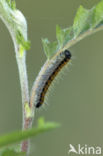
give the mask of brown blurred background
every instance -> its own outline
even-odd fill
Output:
[[[70,143],[75,146],[78,144],[84,145],[85,144],[94,146],[96,145],[103,146],[103,79],[103,30],[81,41],[70,49],[73,56],[72,65],[68,70],[65,70],[61,80],[56,85],[52,90],[49,97],[48,101],[48,105],[46,105],[36,112],[36,116],[33,125],[35,125],[37,120],[40,116],[44,116],[47,121],[55,121],[62,124],[60,128],[44,134],[40,135],[34,139],[32,139],[32,144],[31,148],[32,152],[31,156],[57,156],[55,155],[64,156],[68,156],[68,148]],[[17,6],[23,13],[27,19],[28,25],[28,35],[31,42],[31,49],[27,53],[27,64],[29,80],[30,88],[46,58],[42,48],[41,37],[47,37],[51,41],[55,40],[56,36],[55,37],[56,24],[58,24],[63,28],[70,26],[73,22],[74,17],[78,7],[82,5],[87,8],[90,8],[100,0],[51,0],[53,1],[45,0],[41,1],[33,0],[16,0]],[[3,23],[0,20],[0,134],[10,132],[14,130],[21,129],[21,125],[22,119],[20,86],[19,82],[18,73],[14,50],[12,41],[8,32]]]

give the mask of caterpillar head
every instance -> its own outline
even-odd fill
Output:
[[[65,50],[64,52],[65,56],[65,58],[70,59],[71,59],[71,55],[72,56],[69,50]]]

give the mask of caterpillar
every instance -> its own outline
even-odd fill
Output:
[[[36,108],[39,108],[44,102],[45,96],[48,90],[48,89],[55,78],[64,66],[69,62],[71,58],[71,54],[69,50],[64,50],[66,51],[61,52],[58,57],[54,60],[49,61],[49,64],[48,61],[45,63],[40,72],[35,82],[34,87],[33,89],[32,87],[33,92],[33,96],[32,94],[30,103],[32,103],[33,98],[32,97],[36,97],[34,98],[34,102],[33,102]]]

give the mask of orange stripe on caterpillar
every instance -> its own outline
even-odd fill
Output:
[[[42,87],[41,89],[40,87],[41,92],[40,92],[38,96],[37,94],[38,99],[35,104],[35,107],[38,108],[43,104],[45,97],[45,96],[47,92],[49,87],[57,75],[58,75],[59,71],[61,71],[62,68],[68,63],[71,58],[71,54],[70,51],[66,50],[64,51],[60,54],[60,58],[58,58],[58,59],[52,66],[52,68],[50,68],[50,74]],[[46,78],[46,77],[44,74],[43,76]],[[48,73],[49,74],[49,70]]]

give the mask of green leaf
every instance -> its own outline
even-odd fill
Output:
[[[103,0],[101,0],[101,2],[97,4],[97,5],[94,10],[94,13],[92,26],[93,28],[97,26],[100,22],[103,22]]]
[[[65,35],[64,36],[65,33],[60,27],[58,24],[56,27],[56,35],[58,42],[60,48],[64,47],[63,46],[64,39]]]
[[[52,42],[50,43],[48,39],[42,39],[43,47],[45,53],[48,59],[50,59],[50,58],[58,49],[58,45],[57,41]]]
[[[18,46],[21,45],[23,45],[21,46],[25,49],[23,50],[28,50],[30,47],[30,43],[27,38],[27,23],[25,18],[23,14],[17,9],[16,8],[15,0],[0,0],[0,16],[2,20],[3,18],[3,21],[7,27],[12,37],[14,42],[15,42],[15,39],[14,39],[16,36],[16,43],[17,44],[13,43]]]
[[[20,46],[21,44],[24,50],[29,50],[30,48],[30,41],[25,41],[25,40],[21,32],[19,31],[17,31],[16,36],[17,41]]]
[[[70,35],[72,28],[72,27],[65,29],[61,29],[58,24],[56,28],[56,33],[57,39],[58,41],[51,42],[46,38],[47,39],[42,39],[43,47],[45,53],[48,59],[49,59],[61,48],[62,48],[65,43],[71,39],[71,33]]]
[[[47,56],[48,59],[49,56],[49,49],[48,44],[50,43],[48,39],[44,38],[46,39],[42,39],[43,48],[46,56]]]
[[[38,119],[38,127],[41,127],[45,125],[45,122],[43,117],[42,117]]]
[[[64,47],[66,43],[70,41],[74,36],[73,32],[73,28],[72,27],[68,27],[70,28],[63,29],[64,34],[64,38],[63,47]]]
[[[89,11],[83,8],[83,6],[79,6],[81,7],[79,8],[76,15],[74,19],[73,29],[74,31],[74,35],[75,37],[79,35],[81,31],[82,32],[84,30],[86,30],[88,26],[87,27],[88,23],[87,25],[87,20],[89,16]]]
[[[0,156],[25,156],[25,153],[23,152],[16,152],[15,150],[11,149],[4,149],[2,153],[1,152]]]
[[[14,11],[16,9],[16,5],[15,0],[12,0],[11,3],[11,7]]]
[[[61,29],[59,25],[57,25],[56,28],[56,36],[58,43],[59,48],[63,48],[64,44],[70,40],[73,36],[72,31],[72,27],[64,29]]]
[[[45,122],[43,118],[41,118],[40,120],[39,118],[38,125],[38,126],[28,130],[23,131],[19,131],[4,135],[0,137],[0,147],[2,147],[16,143],[29,138],[32,137],[33,137],[39,134],[53,129],[59,127],[57,126],[61,126],[59,124],[52,122]]]
[[[12,10],[15,10],[16,9],[16,5],[15,0],[6,0],[9,6]]]
[[[61,29],[61,27],[57,25],[56,28],[56,35],[57,41],[52,42],[52,43],[47,40],[49,39],[45,39],[41,40],[43,41],[44,52],[45,51],[47,58],[52,59],[53,56],[57,56],[58,55],[64,50],[69,48],[81,40],[89,35],[90,35],[98,31],[103,29],[103,0],[101,0],[98,4],[93,6],[92,8],[88,10],[86,9],[82,6],[79,7],[76,14],[74,19],[73,26],[70,27],[65,29]]]

